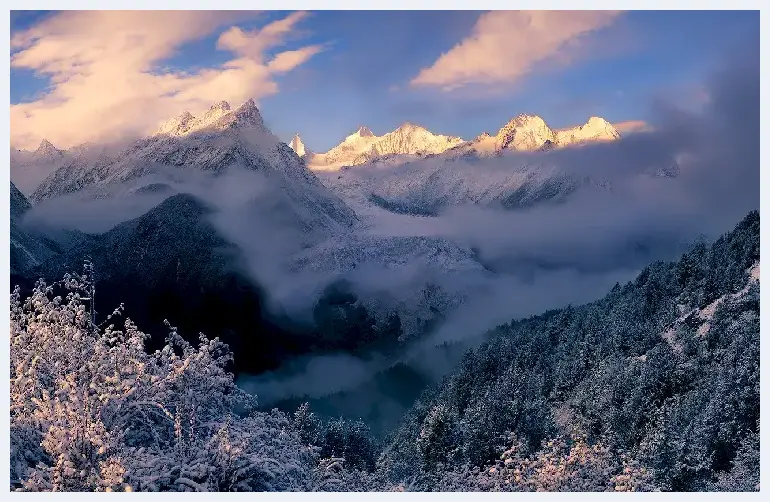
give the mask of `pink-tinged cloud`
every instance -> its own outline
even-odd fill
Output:
[[[532,70],[536,64],[553,60],[563,64],[569,62],[571,55],[580,44],[581,37],[611,24],[620,15],[619,11],[495,11],[482,14],[474,26],[471,34],[447,52],[441,55],[432,66],[422,69],[410,84],[417,86],[433,86],[451,90],[470,84],[490,84],[513,83]]]
[[[652,127],[646,122],[642,120],[630,120],[612,124],[618,132],[622,135],[627,135],[635,133],[652,131]]]
[[[280,20],[275,21],[260,29],[249,31],[245,31],[235,26],[224,32],[218,39],[217,48],[230,51],[256,60],[260,58],[266,49],[281,44],[285,38],[291,34],[296,24],[307,16],[307,12],[295,12]]]
[[[152,132],[164,120],[186,110],[196,114],[217,101],[226,100],[237,104],[249,98],[259,99],[279,91],[275,76],[292,70],[320,51],[322,47],[314,45],[275,54],[268,62],[265,53],[283,45],[305,14],[296,12],[248,33],[232,26],[219,37],[218,48],[234,53],[234,58],[219,66],[188,72],[165,69],[161,62],[175,54],[181,45],[207,36],[228,25],[258,16],[257,12],[151,11],[91,11],[58,13],[27,30],[12,35],[11,46],[16,52],[11,55],[11,67],[30,69],[51,79],[51,90],[36,101],[11,106],[11,144],[17,148],[35,148],[43,137],[63,149],[85,142],[115,139]]]
[[[268,63],[267,67],[274,73],[283,73],[289,71],[302,64],[303,64],[313,56],[321,51],[322,47],[319,45],[314,45],[291,51],[285,51],[279,54]]]

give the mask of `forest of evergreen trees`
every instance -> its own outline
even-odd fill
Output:
[[[652,263],[632,283],[616,286],[605,298],[584,306],[551,311],[528,319],[515,320],[492,331],[489,342],[466,354],[460,366],[439,385],[427,390],[385,444],[376,462],[369,442],[349,441],[367,445],[355,455],[370,455],[368,462],[355,461],[356,466],[375,464],[384,485],[409,481],[412,489],[439,490],[516,489],[602,490],[618,486],[618,475],[626,487],[680,491],[725,490],[756,490],[759,483],[759,281],[759,213],[753,211],[731,232],[709,246],[701,243],[675,263]],[[567,468],[560,479],[545,480],[544,466],[577,455],[585,448],[595,457]],[[345,456],[348,446],[329,447],[324,431],[314,437],[333,455]],[[306,431],[308,410],[297,413]],[[356,426],[349,424],[351,438],[356,436]]]

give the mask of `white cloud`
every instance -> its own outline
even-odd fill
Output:
[[[213,34],[222,27],[256,17],[257,12],[151,11],[88,11],[57,14],[26,30],[12,34],[11,67],[32,70],[51,79],[52,86],[44,96],[34,102],[11,105],[11,144],[17,148],[34,148],[44,137],[63,149],[88,141],[119,138],[151,131],[163,120],[187,110],[197,113],[215,101],[227,100],[237,104],[249,98],[259,99],[279,91],[274,76],[293,70],[323,49],[317,45],[277,53],[267,62],[268,51],[284,45],[306,14],[301,12],[291,14],[253,31],[246,31],[234,26],[222,33],[217,42],[217,48],[234,54],[235,58],[222,65],[191,72],[163,69],[162,62],[175,54],[185,44]]]
[[[217,43],[218,48],[231,51],[256,60],[260,60],[264,51],[270,47],[281,44],[285,37],[291,33],[297,23],[307,16],[307,12],[295,12],[280,20],[275,21],[260,29],[251,31],[245,31],[236,26],[232,27],[220,36]]]
[[[286,51],[279,54],[267,64],[268,69],[275,73],[284,73],[304,63],[314,55],[321,51],[323,47],[316,45],[314,45],[291,51]]]
[[[449,90],[470,84],[488,84],[511,83],[528,73],[536,64],[550,60],[566,62],[569,55],[580,44],[580,37],[611,24],[620,13],[616,11],[495,11],[482,14],[474,26],[471,35],[443,54],[432,66],[422,69],[410,84],[417,86],[434,86]]]
[[[621,135],[627,135],[639,132],[648,132],[652,130],[652,127],[646,122],[642,120],[630,120],[612,124]]]

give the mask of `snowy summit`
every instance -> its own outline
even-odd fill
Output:
[[[338,145],[323,154],[318,154],[313,157],[311,165],[313,169],[322,170],[369,163],[390,155],[423,155],[436,154],[463,143],[462,138],[435,134],[423,127],[409,122],[405,122],[395,130],[381,136],[376,136],[367,126],[361,126],[353,133],[349,135]]]
[[[301,158],[305,157],[308,152],[309,152],[306,148],[299,135],[300,134],[295,134],[295,135],[289,145],[294,152]]]
[[[311,169],[319,171],[379,162],[392,158],[447,154],[452,157],[457,154],[496,155],[506,151],[541,151],[602,141],[613,141],[620,138],[620,134],[612,124],[600,117],[592,117],[583,125],[554,130],[539,115],[519,114],[507,123],[494,135],[484,132],[468,142],[459,137],[435,134],[423,127],[407,121],[394,130],[378,137],[365,125],[346,137],[342,142],[325,153],[309,155],[297,134],[289,144],[299,156],[307,159]]]

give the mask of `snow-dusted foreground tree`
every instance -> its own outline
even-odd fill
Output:
[[[312,490],[317,482],[317,457],[313,448],[303,445],[286,416],[278,411],[268,413],[255,411],[256,399],[237,388],[225,366],[231,355],[226,345],[202,336],[197,348],[183,340],[172,327],[164,349],[149,354],[145,349],[146,335],[128,320],[121,329],[95,326],[88,306],[93,292],[87,275],[66,277],[52,287],[40,280],[29,297],[22,299],[18,289],[11,295],[10,354],[11,483],[20,490],[40,491],[212,490],[216,491],[275,490]],[[119,309],[110,319],[118,318]]]

